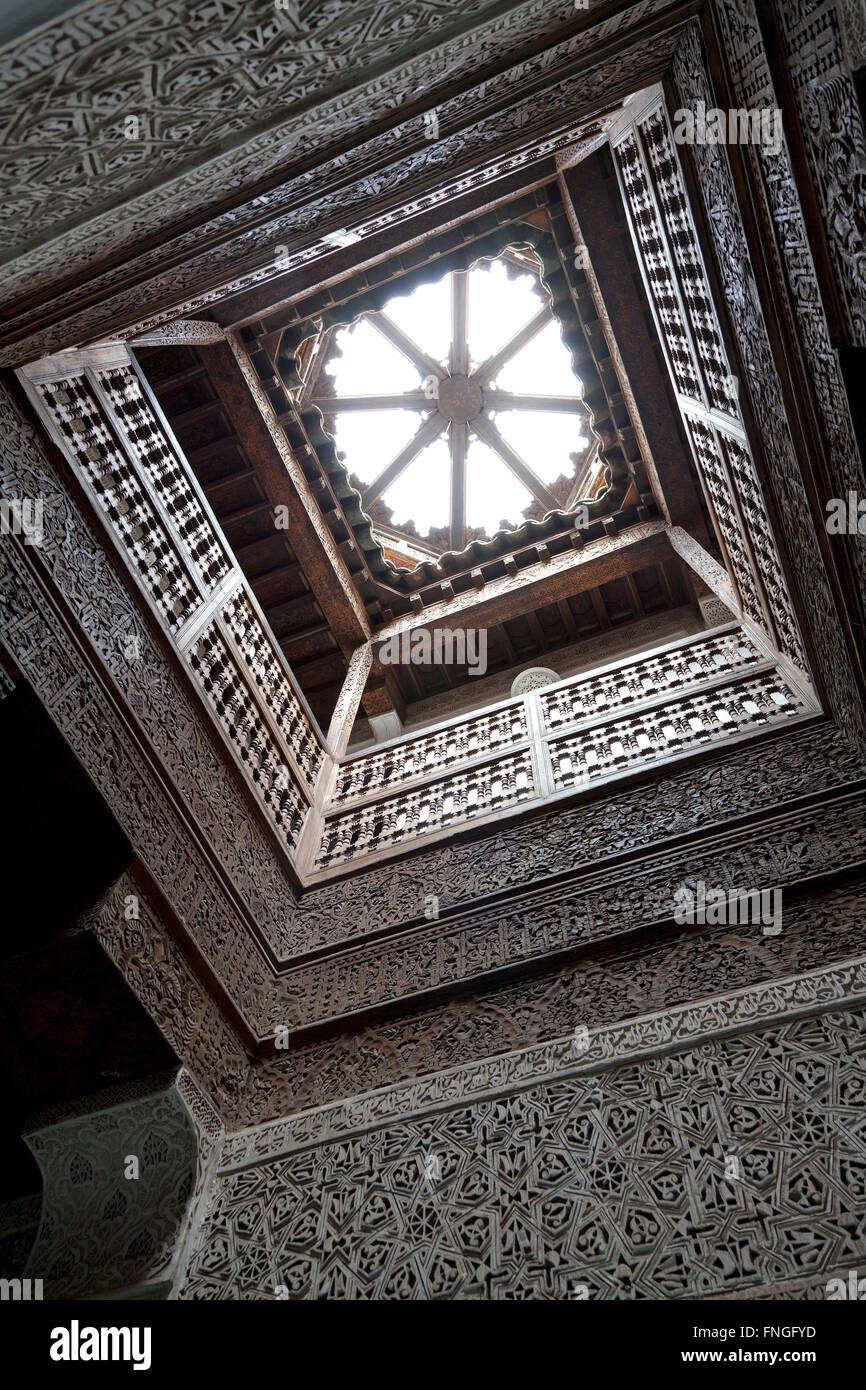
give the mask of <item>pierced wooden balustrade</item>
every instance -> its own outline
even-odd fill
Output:
[[[427,733],[341,760],[323,812],[324,830],[312,870],[315,875],[372,856],[392,853],[412,842],[446,833],[454,827],[491,819],[581,787],[692,753],[815,712],[816,707],[803,689],[788,684],[771,658],[734,623],[710,633],[673,643],[657,653],[604,668],[504,702],[474,717],[451,720]]]

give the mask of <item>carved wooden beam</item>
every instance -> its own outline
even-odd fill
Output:
[[[673,548],[695,574],[699,576],[718,597],[722,600],[732,613],[742,618],[742,609],[727,571],[698,542],[689,532],[678,526],[669,526],[668,535]]]
[[[672,558],[672,548],[662,520],[639,523],[620,534],[605,536],[582,547],[518,570],[513,577],[508,575],[489,581],[481,592],[474,588],[463,594],[400,617],[377,631],[376,643],[403,631],[415,628],[489,627],[595,588],[599,585]]]

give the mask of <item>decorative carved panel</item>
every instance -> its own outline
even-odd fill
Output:
[[[823,213],[824,231],[831,254],[851,341],[866,346],[866,202],[863,197],[866,165],[866,141],[857,95],[845,54],[846,30],[853,25],[852,40],[858,28],[862,39],[864,20],[854,21],[850,9],[831,0],[785,0],[774,5],[791,78],[813,183]]]
[[[656,655],[604,669],[597,675],[560,683],[545,695],[533,691],[474,719],[450,723],[424,737],[405,739],[386,752],[361,753],[339,765],[335,790],[323,806],[326,822],[314,868],[321,871],[390,850],[436,832],[546,799],[549,795],[662,761],[816,710],[775,673],[748,638],[737,630],[676,643]],[[461,764],[473,765],[446,778],[441,773]],[[755,680],[743,679],[744,674],[760,663],[761,669]],[[573,725],[569,737],[552,737]],[[724,681],[736,675],[736,685]]]
[[[764,142],[742,146],[740,153],[754,171],[758,210],[762,222],[764,253],[773,266],[778,284],[786,334],[792,348],[799,341],[801,351],[788,351],[786,364],[795,377],[800,405],[814,415],[813,433],[816,479],[820,504],[832,497],[846,498],[849,492],[866,496],[866,479],[856,442],[838,359],[831,343],[807,228],[784,131],[778,152]],[[777,101],[753,0],[716,0],[715,9],[724,40],[725,56],[737,105],[772,109]],[[861,617],[866,593],[866,538],[857,535],[834,537],[834,547],[848,559],[855,571]],[[826,6],[817,6],[814,15],[825,36],[832,31]],[[842,22],[843,36],[853,35],[853,17],[849,9]],[[859,140],[856,120],[850,128],[850,139]],[[824,62],[830,51],[822,45]]]
[[[461,67],[474,85],[437,102],[429,88],[426,58],[394,73],[394,112],[410,94],[424,90],[419,110],[381,133],[382,77],[349,104],[342,95],[320,109],[321,122],[306,109],[294,117],[290,139],[313,166],[227,211],[208,213],[208,207],[254,175],[275,182],[285,164],[286,128],[269,129],[175,178],[158,199],[149,192],[130,197],[121,219],[112,209],[56,236],[47,255],[44,246],[22,253],[6,283],[24,293],[56,283],[58,265],[93,276],[95,304],[82,309],[77,288],[53,296],[45,315],[49,326],[35,327],[29,308],[10,319],[9,332],[24,337],[18,347],[0,349],[0,361],[18,363],[66,345],[94,340],[117,328],[137,336],[189,314],[199,314],[225,296],[275,279],[277,248],[293,248],[281,261],[287,270],[307,265],[333,247],[325,237],[349,225],[361,238],[374,234],[570,147],[592,110],[607,106],[660,72],[675,48],[677,30],[629,40],[629,30],[668,7],[670,0],[641,0],[594,25],[591,40],[573,31],[581,19],[565,0],[557,17],[546,0],[530,0],[503,26],[501,14],[485,33],[476,29],[462,38],[460,62],[451,68],[450,80],[459,84]],[[535,43],[549,23],[573,32],[553,50],[526,57],[526,22]],[[197,224],[142,252],[156,227],[197,215]],[[329,151],[335,125],[347,121],[361,137],[352,150]],[[575,60],[608,41],[620,41],[597,62],[571,70]],[[440,116],[441,138],[431,142],[421,116],[434,106]],[[56,74],[45,76],[45,100],[51,100]],[[119,262],[111,269],[102,269],[109,254]],[[543,88],[544,101],[526,90]],[[492,59],[489,81],[480,76]],[[504,52],[512,65],[500,66]]]
[[[287,1117],[281,1131],[299,1142],[328,1132],[337,1133],[395,1112],[377,1093],[384,1087],[411,1083],[464,1064],[467,1058],[483,1059],[573,1033],[580,1027],[596,1028],[748,986],[758,981],[798,976],[861,952],[866,913],[862,880],[822,896],[790,901],[787,889],[782,888],[782,933],[765,936],[758,925],[671,929],[652,940],[621,937],[544,974],[416,1010],[400,1018],[370,1022],[360,1031],[304,1043],[294,1055],[277,1054],[252,1071],[241,1111],[245,1123],[255,1124],[291,1111],[306,1111]],[[754,867],[736,852],[729,858],[682,864],[683,880],[742,889]],[[351,1107],[334,1107],[341,1097],[352,1097]],[[333,1107],[323,1115],[310,1112],[323,1105]],[[247,1157],[257,1152],[253,1140],[247,1146]],[[676,882],[671,864],[670,886]]]
[[[815,1283],[864,1256],[862,1226],[866,1203],[866,1141],[863,1130],[864,1077],[856,1059],[862,1033],[866,970],[861,962],[599,1030],[378,1094],[372,1107],[343,1107],[343,1134],[327,1139],[328,1111],[306,1124],[284,1124],[229,1140],[211,1206],[181,1294],[185,1298],[693,1298],[774,1286],[807,1274]],[[819,1006],[820,1017],[776,1018]]]
[[[33,400],[43,406],[45,417],[81,481],[99,506],[133,574],[174,638],[261,804],[289,849],[295,848],[324,756],[321,737],[291,681],[289,670],[260,617],[238,564],[233,560],[187,464],[147,398],[125,348],[92,354],[69,354],[53,363],[40,363],[22,374]]]
[[[785,410],[782,391],[751,266],[749,250],[736,197],[727,153],[721,145],[696,143],[688,148],[697,175],[700,199],[730,322],[734,325],[742,368],[739,391],[750,396],[754,417],[761,422],[761,450],[778,511],[785,519],[785,547],[792,573],[799,578],[798,594],[810,640],[812,657],[841,730],[862,750],[866,745],[866,724],[827,578]],[[699,29],[693,23],[684,28],[672,69],[678,107],[703,101],[707,109],[715,105]]]
[[[742,427],[730,365],[727,358],[686,195],[675,145],[661,104],[640,119],[614,147],[638,251],[679,396],[688,398],[681,406],[698,465],[732,563],[734,581],[739,584],[745,613],[772,637],[780,650],[804,671],[807,667],[799,630],[776,549],[759,480]],[[738,467],[729,469],[706,413],[711,411],[729,419],[738,438],[735,445],[729,430],[724,435]]]
[[[176,1085],[175,1074],[115,1088],[87,1099],[87,1104],[38,1116],[25,1138],[39,1164],[43,1182],[42,1213],[38,1235],[25,1272],[43,1280],[47,1297],[55,1299],[140,1292],[146,1297],[165,1297],[173,1275],[186,1214],[193,1192],[197,1167],[197,1134]]]

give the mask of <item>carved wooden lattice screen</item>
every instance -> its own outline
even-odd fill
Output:
[[[653,92],[638,117],[618,126],[612,137],[612,147],[638,259],[666,357],[684,425],[745,617],[768,635],[774,646],[804,672],[807,668],[802,640],[773,536],[766,504],[738,403],[739,385],[728,360],[684,185],[677,150],[660,92]]]
[[[46,359],[20,373],[29,396],[110,531],[147,604],[163,628],[208,705],[231,753],[292,858],[326,761],[324,741],[263,618],[257,604],[185,460],[125,346],[112,346]],[[135,661],[134,644],[128,658]]]
[[[105,523],[152,613],[171,641],[302,881],[310,883],[451,834],[462,825],[482,826],[586,788],[814,714],[818,707],[806,683],[782,674],[769,644],[751,638],[734,625],[503,703],[359,756],[339,758],[345,729],[331,728],[327,745],[181,452],[140,377],[128,348],[112,346],[45,359],[20,373],[29,395]],[[724,437],[724,465],[732,477],[749,477],[746,444]],[[344,724],[349,725],[368,663],[353,661],[347,685],[353,698],[340,702]],[[756,514],[750,534],[772,543],[762,514]]]
[[[341,760],[323,808],[324,828],[312,874],[367,857],[391,854],[418,838],[441,838],[462,824],[479,823],[627,774],[815,713],[811,692],[784,679],[772,658],[733,623],[707,634],[681,640],[640,658],[614,664],[491,707],[474,716],[453,719],[423,734]]]

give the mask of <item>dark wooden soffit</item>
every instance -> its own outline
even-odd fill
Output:
[[[342,280],[345,276],[362,271],[375,273],[375,267],[403,250],[420,247],[432,236],[450,232],[468,218],[488,214],[497,206],[529,193],[556,177],[555,159],[548,157],[529,164],[503,177],[394,223],[364,239],[359,245],[344,246],[331,250],[309,262],[275,276],[265,284],[227,296],[213,306],[212,315],[215,321],[227,328],[250,327],[258,337],[279,331],[293,313],[293,307],[304,301],[305,297]]]
[[[653,520],[594,542],[557,561],[541,562],[530,571],[466,595],[458,606],[447,601],[389,623],[376,633],[377,643],[399,632],[423,628],[490,627],[558,602],[645,568],[676,560],[662,520]]]
[[[657,618],[666,612],[682,611],[687,605],[696,610],[695,591],[700,581],[687,579],[675,559],[664,563],[645,567],[502,622],[487,627],[486,674],[490,675],[533,665],[556,664],[561,651],[600,638],[649,617]],[[396,684],[399,696],[407,706],[476,681],[468,665],[437,663],[427,665],[399,663],[384,668]]]
[[[227,342],[200,348],[199,356],[216,394],[255,469],[258,480],[272,507],[285,506],[288,510],[288,529],[292,547],[340,648],[347,657],[367,638],[364,628],[335,572],[334,566],[286,469],[271,433],[245,382],[234,355]]]

